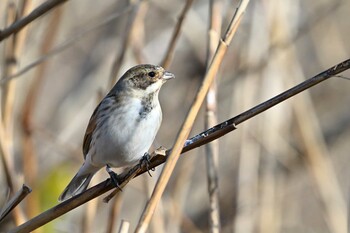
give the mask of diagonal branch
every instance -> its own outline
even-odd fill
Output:
[[[161,62],[161,66],[165,68],[166,69],[170,66],[173,56],[175,50],[176,42],[178,41],[180,33],[182,27],[186,16],[193,2],[193,0],[187,0],[183,8],[179,17],[176,25],[174,29],[173,33],[171,37],[171,40],[168,47],[164,57]]]
[[[332,67],[288,90],[252,108],[236,116],[213,127],[187,140],[185,145],[182,149],[182,153],[184,153],[215,140],[236,129],[235,126],[259,114],[301,92],[334,76],[346,70],[350,69],[350,58]],[[30,232],[68,212],[114,188],[113,184],[108,179],[78,195],[53,207],[21,225],[11,230],[10,233],[19,233]],[[123,187],[133,178],[146,172],[146,169],[142,168],[142,170],[138,164],[136,166],[120,175],[121,187]],[[154,168],[166,161],[167,157],[159,153],[154,153],[149,168]],[[166,155],[170,154],[171,149],[166,151]]]
[[[19,204],[23,201],[26,196],[32,191],[28,186],[24,185],[23,185],[21,189],[16,193],[15,194],[12,198],[3,208],[0,212],[0,222]]]
[[[15,22],[11,25],[3,30],[0,31],[0,42],[11,35],[12,34],[16,33],[33,21],[46,13],[52,9],[65,2],[69,0],[49,0],[43,3],[35,9],[28,15],[21,19]]]

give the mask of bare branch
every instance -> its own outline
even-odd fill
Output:
[[[206,152],[206,162],[208,186],[209,208],[209,215],[210,233],[219,233],[221,228],[220,217],[219,194],[218,160],[219,154],[219,146],[217,141],[216,141],[206,144],[205,150]],[[219,42],[221,31],[222,24],[221,15],[221,10],[222,0],[211,0],[209,4],[209,21],[208,34],[207,55],[207,59],[206,63],[209,64],[215,52],[216,46]],[[212,127],[218,123],[217,116],[217,86],[215,80],[214,81],[208,92],[206,99],[206,105],[205,128]]]
[[[46,13],[52,9],[65,2],[69,0],[48,0],[39,6],[30,13],[30,14],[23,18],[15,22],[11,25],[0,32],[0,41],[4,40],[6,38],[12,34],[16,33],[33,21]]]
[[[24,199],[32,190],[27,186],[25,185],[23,185],[21,189],[17,192],[9,202],[5,205],[0,214],[0,222]]]
[[[185,17],[193,2],[193,0],[187,0],[183,9],[178,20],[172,35],[171,40],[169,44],[169,46],[161,63],[161,66],[167,69],[171,63],[175,48],[176,43],[179,37],[181,28],[183,24]]]

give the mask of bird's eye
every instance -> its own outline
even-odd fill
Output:
[[[156,74],[154,74],[156,73],[152,71],[147,74],[151,77],[155,77]]]

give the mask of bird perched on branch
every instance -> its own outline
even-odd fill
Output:
[[[110,173],[109,167],[123,167],[135,164],[147,153],[154,139],[162,121],[162,113],[160,104],[158,98],[159,91],[161,87],[166,81],[175,77],[172,73],[165,71],[162,67],[148,64],[134,66],[126,72],[99,104],[94,111],[87,127],[83,143],[83,152],[85,161],[77,173],[59,197],[59,201],[63,201],[86,190],[91,179],[98,170],[105,166]]]

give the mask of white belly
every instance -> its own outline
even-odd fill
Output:
[[[107,118],[107,124],[103,124],[103,129],[104,133],[101,133],[94,146],[94,150],[89,151],[87,158],[94,166],[102,167],[108,164],[113,167],[122,167],[137,163],[150,148],[154,140],[162,119],[162,114],[159,102],[144,118],[140,118],[140,109],[142,108],[141,101],[135,98],[131,103],[125,104],[120,114],[115,114]]]

